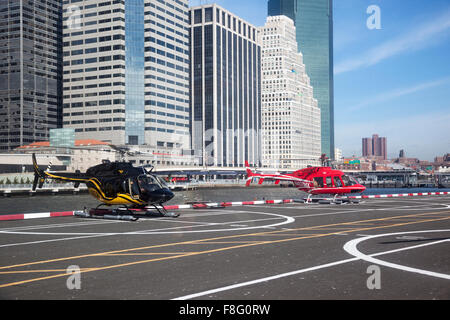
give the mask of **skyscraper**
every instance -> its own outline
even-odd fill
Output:
[[[326,153],[328,157],[334,158],[334,108],[333,85],[333,31],[332,8],[332,0],[268,0],[268,16],[285,15],[292,19],[296,27],[296,37],[298,45],[298,49],[303,55],[303,59],[306,66],[306,72],[309,76],[311,80],[311,84],[314,90],[314,97],[318,100],[318,104],[321,111],[321,125],[322,153]]]
[[[362,156],[365,157],[378,157],[385,160],[387,159],[387,153],[386,138],[384,137],[379,137],[378,134],[374,134],[373,133],[372,138],[362,138]]]
[[[161,147],[190,149],[189,122],[189,21],[187,0],[116,0],[112,1],[96,0],[65,0],[64,5],[64,127],[74,128],[77,139],[93,138],[118,144],[140,145],[144,144]]]
[[[191,118],[192,148],[200,159],[200,164],[204,165],[227,166],[244,166],[245,159],[252,165],[260,165],[261,92],[261,47],[258,41],[257,30],[254,26],[219,6],[214,4],[191,8]]]
[[[8,150],[37,141],[44,141],[49,139],[49,130],[61,126],[61,89],[62,55],[61,13],[62,7],[61,1],[57,0],[47,1],[17,0],[1,0],[0,5],[0,61],[0,150]]]
[[[363,157],[372,156],[373,154],[372,139],[370,138],[362,138],[362,155]]]
[[[317,101],[313,96],[313,89],[310,84],[310,80],[305,70],[302,54],[297,51],[297,44],[295,36],[295,27],[293,21],[285,16],[273,16],[267,18],[265,26],[259,28],[259,35],[262,45],[262,159],[263,166],[294,169],[304,168],[308,165],[318,166],[321,153],[320,109],[318,108]]]

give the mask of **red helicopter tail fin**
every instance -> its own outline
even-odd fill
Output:
[[[249,166],[249,164],[247,160],[246,159],[245,163],[247,175],[247,177],[250,177],[254,175]]]
[[[246,187],[247,187],[251,184],[252,180],[253,173],[249,167],[249,164],[247,160],[245,160],[246,171],[247,173]]]

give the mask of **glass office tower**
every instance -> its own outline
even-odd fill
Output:
[[[261,154],[261,47],[257,35],[257,29],[246,21],[219,6],[213,4],[190,8],[191,19],[191,118],[192,148],[201,165],[228,167],[244,167],[246,159],[251,166],[260,166]]]
[[[302,53],[307,73],[310,77],[314,92],[314,96],[318,101],[319,108],[321,109],[321,127],[322,153],[326,153],[329,158],[334,158],[334,109],[333,86],[333,32],[332,9],[332,0],[268,0],[268,16],[286,15],[294,21],[296,28],[298,48]]]
[[[44,141],[49,139],[49,129],[61,127],[61,92],[62,50],[61,15],[62,5],[61,1],[2,0],[0,4],[0,144],[0,150],[8,150],[37,141]]]
[[[145,76],[144,72],[145,68],[144,45],[144,0],[125,1],[125,103],[126,107],[125,112],[125,134],[127,143],[133,145],[145,144],[145,97],[144,82]]]

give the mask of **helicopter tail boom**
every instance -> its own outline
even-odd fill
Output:
[[[80,183],[87,183],[91,177],[85,174],[81,174],[79,170],[76,170],[75,173],[59,172],[53,172],[49,171],[50,164],[45,171],[39,168],[37,163],[35,153],[32,154],[34,174],[33,189],[31,190],[35,191],[36,187],[41,188],[47,178],[49,179],[65,181],[66,182],[73,182],[75,187],[78,188]]]

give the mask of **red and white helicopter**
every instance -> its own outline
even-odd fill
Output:
[[[295,187],[300,190],[308,193],[308,197],[305,202],[310,202],[312,195],[318,195],[329,194],[334,195],[333,201],[335,201],[337,196],[354,193],[360,193],[367,189],[352,177],[339,170],[332,169],[331,167],[321,166],[323,167],[310,167],[298,170],[288,174],[272,174],[256,173],[251,170],[247,161],[245,161],[247,176],[246,186],[250,185],[254,178],[259,179],[258,184],[262,184],[264,180],[275,180],[275,184],[278,185],[282,181],[288,181],[293,183]]]

